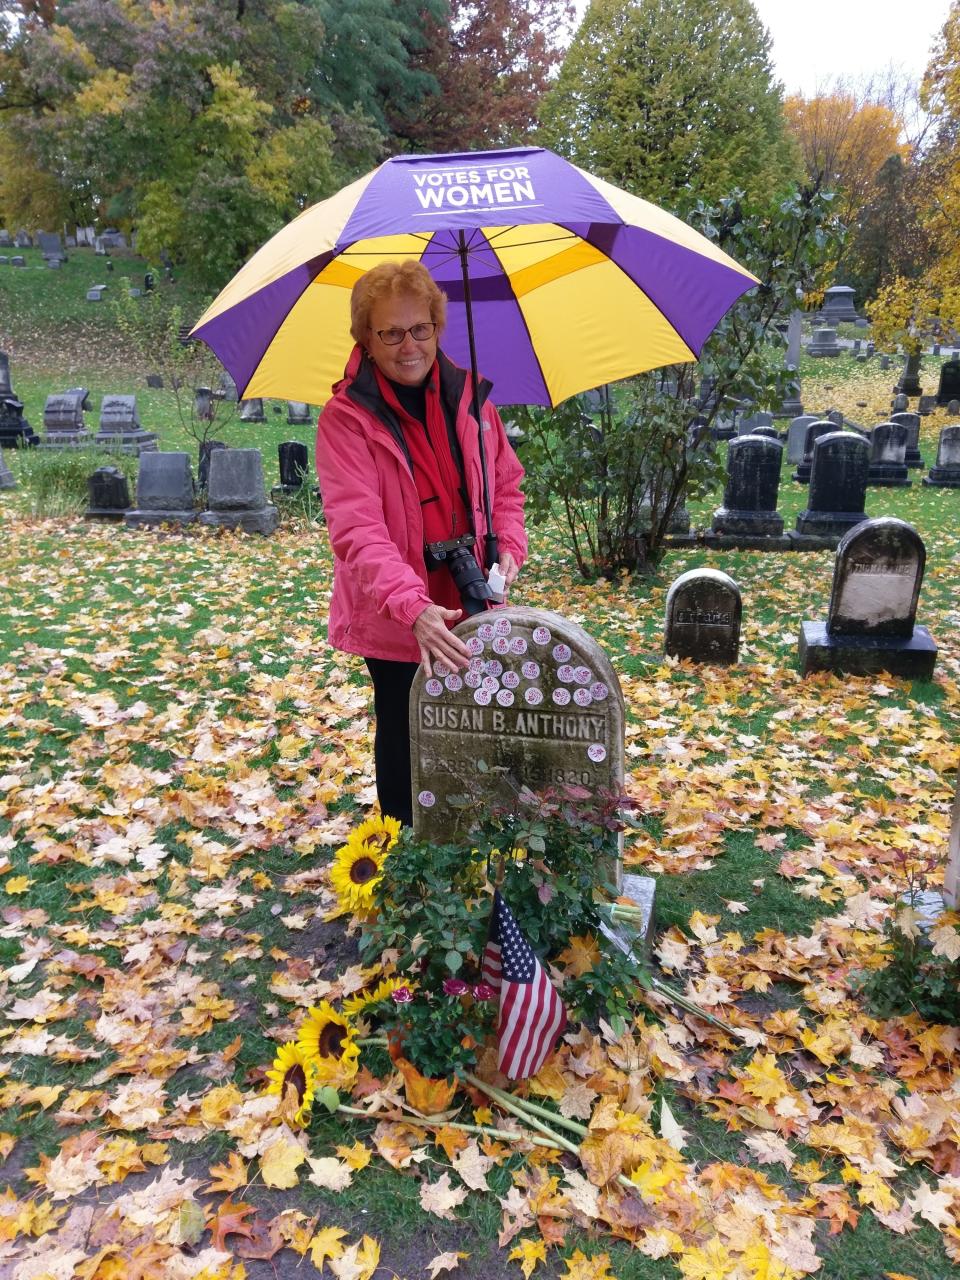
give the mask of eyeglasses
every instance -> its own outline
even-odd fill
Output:
[[[400,328],[391,328],[375,332],[384,345],[400,345],[408,332],[415,341],[426,341],[434,336],[437,329],[437,322],[420,322],[406,329]]]

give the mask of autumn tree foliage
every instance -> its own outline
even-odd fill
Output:
[[[421,99],[414,113],[393,112],[393,131],[417,150],[436,152],[494,147],[528,140],[535,126],[540,103],[562,59],[562,40],[574,10],[568,0],[450,0],[448,15],[428,27],[426,49],[417,64],[435,79],[438,91]]]
[[[787,186],[798,168],[794,149],[786,129],[779,86],[773,77],[769,37],[749,0],[592,0],[564,61],[556,86],[546,98],[541,118],[543,139],[576,163],[637,194],[680,213],[702,200],[712,204],[740,189],[748,206],[761,205]]]

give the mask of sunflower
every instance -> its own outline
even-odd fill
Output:
[[[299,1043],[287,1043],[280,1046],[272,1067],[266,1074],[269,1084],[266,1092],[283,1098],[291,1085],[296,1091],[299,1106],[294,1119],[299,1125],[305,1125],[309,1119],[318,1078],[316,1057]]]
[[[363,848],[368,854],[376,857],[381,864],[388,852],[397,842],[401,828],[400,820],[387,816],[375,816],[363,821],[351,834],[347,842]]]
[[[330,879],[338,898],[340,912],[367,913],[373,909],[373,896],[382,871],[382,858],[367,850],[364,846],[355,844],[352,839],[336,852],[330,872]]]
[[[323,1000],[319,1006],[310,1008],[306,1019],[301,1025],[298,1035],[298,1047],[314,1059],[318,1083],[338,1085],[349,1083],[357,1073],[359,1052],[355,1031],[349,1026],[347,1019],[327,1002]]]
[[[365,1009],[388,998],[397,988],[408,984],[400,977],[384,978],[374,987],[356,994],[343,1002],[342,1007],[343,1014],[350,1019],[354,1019]]]

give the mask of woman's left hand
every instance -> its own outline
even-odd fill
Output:
[[[510,552],[505,551],[500,554],[499,561],[500,569],[505,579],[505,587],[503,595],[505,600],[510,587],[516,578],[519,572],[519,568],[513,556]]]

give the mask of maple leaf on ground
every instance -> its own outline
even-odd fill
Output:
[[[490,1191],[486,1179],[486,1175],[495,1162],[481,1153],[476,1141],[471,1141],[466,1148],[451,1159],[451,1164],[466,1186],[472,1190],[481,1191]]]
[[[950,1209],[954,1198],[950,1193],[932,1189],[926,1182],[921,1182],[916,1191],[907,1201],[912,1211],[930,1223],[939,1230],[955,1224],[954,1216]]]
[[[276,1189],[289,1189],[299,1184],[299,1178],[296,1171],[306,1158],[304,1150],[298,1143],[281,1137],[267,1148],[260,1157],[260,1171],[266,1186]]]
[[[435,1184],[423,1183],[420,1189],[420,1204],[424,1210],[438,1217],[453,1221],[457,1220],[452,1210],[461,1204],[467,1197],[467,1191],[462,1188],[455,1188],[451,1186],[449,1174],[444,1172]]]
[[[358,1141],[350,1147],[340,1146],[336,1147],[336,1154],[346,1162],[352,1170],[359,1171],[365,1168],[369,1163],[372,1157],[372,1153],[363,1143]]]
[[[230,1152],[226,1163],[211,1165],[209,1171],[212,1180],[207,1184],[206,1190],[210,1192],[219,1191],[231,1193],[247,1183],[247,1165],[236,1152]]]
[[[460,1260],[470,1257],[469,1253],[448,1251],[433,1258],[426,1266],[431,1280],[435,1280],[438,1274],[458,1268]]]
[[[579,977],[593,969],[601,958],[599,949],[595,938],[591,934],[571,937],[569,945],[557,957],[558,963],[563,965],[567,973],[574,977]]]
[[[225,1239],[230,1235],[239,1235],[250,1238],[253,1227],[245,1221],[251,1214],[255,1213],[255,1206],[245,1202],[233,1202],[229,1198],[220,1205],[217,1213],[208,1225],[210,1229],[213,1246],[221,1252],[230,1252]]]
[[[795,1162],[796,1157],[782,1138],[775,1134],[765,1133],[748,1136],[745,1140],[745,1144],[754,1154],[761,1165],[777,1163],[781,1163],[789,1170]]]
[[[337,1259],[344,1253],[344,1247],[339,1241],[346,1235],[346,1231],[337,1227],[328,1226],[316,1233],[310,1241],[309,1248],[311,1260],[318,1271],[322,1270],[325,1259]]]
[[[688,1132],[676,1120],[665,1099],[661,1100],[660,1124],[660,1136],[665,1140],[677,1151],[683,1150],[689,1136]]]
[[[329,1267],[338,1280],[370,1280],[379,1265],[380,1247],[378,1242],[365,1234],[361,1242],[348,1246],[338,1258],[329,1260]]]
[[[519,1262],[524,1278],[528,1280],[538,1264],[546,1262],[546,1246],[543,1240],[522,1239],[508,1255],[508,1260]]]
[[[578,1248],[570,1258],[566,1260],[567,1270],[560,1280],[617,1280],[609,1270],[610,1261],[607,1253],[596,1254],[592,1257],[587,1257]]]
[[[324,1157],[320,1158],[308,1158],[307,1162],[310,1166],[311,1172],[308,1177],[309,1182],[323,1189],[339,1192],[350,1186],[352,1181],[352,1170],[348,1164],[333,1157]]]

